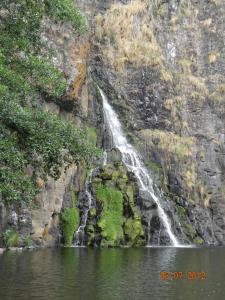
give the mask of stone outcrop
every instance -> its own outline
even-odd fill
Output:
[[[88,220],[86,229],[87,239],[86,244],[94,246],[110,247],[117,246],[144,246],[146,243],[146,235],[141,220],[141,215],[140,210],[137,204],[137,199],[138,189],[136,181],[127,170],[121,160],[116,159],[109,164],[102,166],[94,172],[92,180],[92,191],[94,207],[89,210]],[[80,206],[85,205],[85,201],[82,205],[82,197],[80,200]]]
[[[145,158],[145,163],[156,177],[161,187],[175,204],[184,212],[185,220],[181,216],[181,223],[189,221],[194,230],[189,230],[183,225],[184,231],[189,231],[189,236],[200,236],[205,244],[225,244],[225,218],[224,170],[225,160],[224,151],[225,147],[224,142],[224,77],[224,53],[223,40],[224,24],[223,19],[225,8],[223,1],[175,1],[136,1],[131,2],[115,1],[108,9],[104,8],[96,18],[96,37],[93,52],[92,71],[93,75],[110,99],[121,119],[128,134]]]
[[[198,2],[190,0],[185,1],[169,0],[147,1],[136,0],[131,2],[123,0],[92,1],[78,0],[76,2],[86,16],[89,24],[89,30],[81,36],[75,33],[69,24],[54,24],[50,19],[44,19],[42,26],[42,38],[54,51],[54,64],[64,72],[68,82],[67,95],[62,99],[49,99],[46,103],[40,96],[40,104],[42,108],[53,112],[81,127],[97,128],[98,132],[97,143],[100,147],[108,143],[107,139],[103,139],[104,126],[101,99],[96,88],[96,83],[104,90],[121,119],[128,137],[144,157],[145,163],[156,183],[164,192],[164,210],[171,216],[174,212],[178,215],[182,230],[187,238],[195,244],[225,244],[225,144],[224,107],[225,95],[224,66],[225,52],[223,44],[225,25],[222,21],[225,13],[224,1],[205,0]],[[137,194],[135,181],[120,162],[119,153],[109,153],[112,164],[100,168],[93,178],[93,193],[96,203],[96,208],[90,210],[86,232],[88,244],[107,246],[130,245],[143,245],[146,241],[145,229],[151,214],[152,224],[151,238],[154,243],[158,239],[159,221],[154,215],[155,205],[152,201],[146,201],[144,194]],[[2,235],[8,227],[19,232],[23,246],[27,236],[31,236],[37,245],[52,246],[60,242],[59,216],[63,209],[71,207],[73,190],[82,194],[84,188],[85,174],[84,168],[72,165],[57,181],[50,179],[45,182],[36,182],[43,189],[36,200],[36,205],[32,210],[27,208],[6,208],[0,198],[0,248],[3,244]],[[108,200],[113,194],[118,200],[117,223],[112,226],[107,210]],[[111,228],[115,225],[118,230],[116,234]]]
[[[64,97],[60,99],[40,97],[40,108],[47,111],[51,111],[67,121],[75,122],[76,126],[84,128],[95,127],[98,120],[98,103],[95,104],[92,96],[89,96],[89,87],[91,84],[91,79],[88,72],[88,61],[90,49],[90,30],[80,36],[69,23],[55,23],[48,18],[44,18],[42,24],[41,38],[53,51],[53,64],[63,72],[67,81],[67,93]],[[13,206],[6,207],[1,199],[0,204],[0,245],[4,246],[3,236],[7,229],[11,230],[12,234],[16,232],[19,236],[18,246],[26,246],[25,238],[33,239],[33,245],[42,246],[53,246],[57,245],[61,242],[60,219],[60,212],[66,207],[70,207],[72,202],[72,195],[74,191],[82,190],[85,179],[85,170],[81,162],[80,166],[73,165],[63,172],[58,180],[50,178],[44,181],[40,177],[37,181],[37,187],[41,189],[40,193],[34,201],[34,206],[29,208]],[[31,177],[32,173],[28,168],[27,172]],[[96,143],[96,140],[92,142]]]

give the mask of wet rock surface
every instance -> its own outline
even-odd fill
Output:
[[[224,22],[221,22],[225,11],[225,4],[221,1],[204,1],[200,2],[192,1],[172,1],[160,1],[146,5],[145,10],[141,10],[141,4],[137,0],[137,11],[130,15],[131,3],[120,6],[120,1],[114,1],[114,10],[109,7],[101,12],[97,25],[97,40],[92,52],[92,74],[109,98],[111,103],[119,115],[125,129],[133,142],[145,158],[146,164],[157,179],[157,183],[167,193],[171,203],[175,206],[175,210],[184,209],[184,215],[180,220],[183,230],[194,243],[215,244],[225,244],[224,216],[225,212],[224,175],[225,158],[224,153],[225,146],[224,105],[224,56],[225,58],[223,43]],[[148,45],[149,55],[154,54],[154,46],[160,49],[154,63],[144,64],[130,55],[129,45],[133,45],[128,30],[134,33],[137,38],[148,31],[152,38]],[[121,21],[121,26],[112,38],[109,34],[118,26],[110,23],[109,16],[113,16],[115,11],[118,13],[114,17],[119,19],[126,12],[126,23]],[[150,203],[143,201],[142,205],[148,212]],[[148,20],[149,29],[146,29],[142,23],[144,19]],[[121,54],[121,66],[116,65],[119,53]],[[110,50],[111,60],[107,59],[109,54],[105,49]],[[160,55],[164,58],[157,63]],[[106,28],[111,24],[111,31]],[[117,50],[119,42],[121,49]],[[136,52],[142,50],[137,48]]]

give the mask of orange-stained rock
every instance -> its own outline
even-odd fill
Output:
[[[74,66],[77,70],[77,74],[71,84],[69,89],[68,96],[72,98],[78,98],[81,92],[83,86],[85,82],[87,69],[87,59],[89,54],[90,46],[90,42],[86,40],[83,42],[81,42],[75,46],[72,50],[72,60],[74,64]]]

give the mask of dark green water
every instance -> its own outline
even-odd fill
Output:
[[[84,300],[139,299],[183,299],[187,300],[208,299],[225,300],[225,248],[198,248],[194,249],[154,248],[132,249],[111,249],[99,250],[80,248],[63,248],[61,249],[51,249],[27,251],[19,253],[7,252],[0,256],[0,300],[32,299],[55,300],[61,299],[70,300],[80,299]],[[160,280],[161,271],[174,272],[183,272],[183,279]],[[206,279],[188,280],[188,271],[195,272],[206,272]]]

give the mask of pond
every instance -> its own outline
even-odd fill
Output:
[[[161,248],[98,249],[86,248],[66,248],[29,250],[18,252],[8,251],[0,256],[0,300],[34,299],[53,300],[63,299],[67,300],[88,299],[96,300],[157,299],[182,299],[186,300],[195,299],[210,299],[225,300],[225,249],[221,247],[207,248]]]

